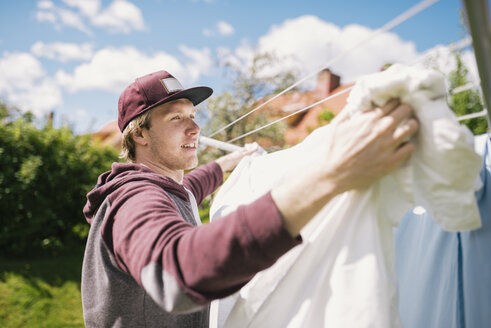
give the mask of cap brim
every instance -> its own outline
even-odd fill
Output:
[[[200,86],[199,87],[195,87],[179,91],[163,99],[149,107],[145,111],[153,108],[168,102],[178,99],[185,98],[189,100],[196,106],[211,96],[214,90],[208,87]]]

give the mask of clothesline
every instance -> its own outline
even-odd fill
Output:
[[[292,116],[316,106],[319,104],[331,99],[335,98],[351,90],[353,88],[351,87],[334,94],[324,98],[306,107],[300,109],[288,115],[267,124],[263,126],[246,133],[227,141],[227,144],[231,143],[270,126],[286,119]],[[485,116],[488,112],[484,109],[483,111],[462,116],[458,118],[459,121],[473,118]],[[453,93],[454,95],[471,89],[479,85],[475,83],[471,83],[455,89]]]
[[[469,114],[458,117],[458,121],[461,121],[474,118],[483,117],[487,115],[487,110],[485,109],[479,112]]]
[[[472,38],[469,36],[455,42],[453,42],[445,46],[449,51],[457,51],[463,49],[467,47],[472,46]],[[438,48],[433,48],[417,57],[414,61],[413,61],[407,64],[410,65],[414,65],[421,62],[426,59],[430,57],[436,52],[438,51]]]
[[[236,141],[261,130],[279,122],[299,113],[307,110],[315,106],[328,100],[332,99],[345,93],[351,90],[353,88],[351,87],[348,88],[343,90],[333,95],[331,95],[320,100],[306,107],[300,109],[291,113],[288,115],[276,120],[269,123],[261,127],[255,129],[251,131],[234,138],[228,141],[226,141],[230,143]]]
[[[375,31],[367,37],[352,47],[342,52],[337,56],[321,67],[305,76],[305,77],[296,82],[265,102],[251,110],[237,119],[210,134],[208,137],[212,137],[219,133],[255,112],[277,98],[315,75],[319,72],[330,67],[339,60],[344,58],[355,49],[370,41],[379,35],[390,30],[439,1],[440,0],[424,0],[409,9],[393,19]]]
[[[352,89],[351,87],[344,90],[333,95],[331,95],[317,102],[306,107],[300,109],[286,116],[276,120],[256,129],[234,138],[229,141],[225,142],[204,136],[200,136],[200,143],[226,151],[231,152],[241,149],[241,147],[230,143],[254,133],[288,118],[301,112],[309,109],[321,103],[339,96]],[[486,116],[487,114],[487,109],[482,110],[482,111],[465,115],[458,117],[458,121]],[[452,93],[454,95],[474,88],[480,85],[478,83],[470,83],[454,89]]]
[[[231,143],[236,141],[270,126],[286,119],[301,112],[305,111],[317,105],[326,101],[337,97],[353,89],[350,87],[332,95],[326,97],[312,104],[298,110],[272,122],[236,137],[227,141],[227,143]],[[452,95],[467,91],[476,87],[480,85],[477,81],[476,83],[469,83],[465,85],[458,87],[453,90]],[[475,113],[463,116],[458,121],[477,117],[485,116],[487,112],[485,111],[483,112]]]
[[[200,142],[205,145],[217,148],[225,151],[232,152],[241,148],[242,147],[230,143],[236,141],[270,126],[286,119],[301,112],[305,111],[328,100],[333,99],[351,90],[352,86],[332,95],[330,95],[312,104],[298,110],[274,121],[232,139],[226,142],[221,141],[208,137],[200,136]],[[453,95],[473,89],[480,86],[479,82],[472,82],[456,88],[452,92]],[[484,110],[477,113],[473,113],[458,117],[458,121],[474,118],[486,116],[487,112],[488,111]],[[468,46],[470,41],[466,38],[456,43],[451,43],[448,47],[452,49]]]
[[[466,91],[473,89],[477,87],[480,87],[480,83],[478,80],[477,82],[473,82],[457,87],[451,91],[452,96],[453,95]]]

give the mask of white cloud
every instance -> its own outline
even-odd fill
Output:
[[[63,71],[57,72],[56,77],[59,84],[64,86],[68,91],[75,92],[81,90],[105,90],[119,93],[137,77],[151,72],[164,69],[169,71],[179,79],[184,86],[189,85],[197,81],[201,75],[206,73],[210,68],[212,64],[210,52],[208,49],[199,50],[181,46],[181,51],[188,60],[183,62],[172,56],[164,52],[159,52],[148,55],[133,47],[113,48],[108,48],[97,51],[92,58],[90,62],[79,65],[71,74]]]
[[[220,21],[216,23],[217,29],[220,35],[232,35],[235,31],[233,27],[228,23],[224,21]]]
[[[81,15],[78,14],[69,10],[63,9],[58,9],[57,12],[59,18],[62,24],[63,24],[67,26],[72,27],[81,31],[88,35],[92,35],[92,33],[85,24],[82,19]]]
[[[369,36],[374,31],[360,25],[349,25],[342,28],[322,20],[315,16],[302,16],[295,19],[286,20],[282,24],[272,27],[267,34],[261,37],[255,47],[244,44],[229,52],[228,56],[221,58],[241,64],[237,67],[245,67],[251,64],[254,53],[269,53],[275,55],[279,60],[275,61],[275,67],[270,66],[266,68],[269,72],[290,70],[300,72],[304,76],[323,67],[338,55],[343,54],[340,59],[330,65],[329,69],[342,76],[343,82],[352,81],[361,75],[377,71],[385,64],[389,62],[407,62],[418,56],[414,43],[401,40],[398,36],[392,33],[384,33],[357,50],[346,53],[351,47]],[[312,79],[306,86],[311,88],[316,79]]]
[[[456,69],[456,61],[454,52],[448,47],[443,45],[439,45],[422,54],[415,63],[420,66],[426,67],[438,70],[447,76],[454,70]],[[479,82],[479,75],[474,54],[472,51],[467,50],[460,53],[461,59],[468,71],[467,80],[471,83]]]
[[[93,25],[101,27],[106,27],[110,29],[110,31],[115,32],[129,33],[132,29],[139,30],[144,30],[145,27],[142,14],[139,8],[133,4],[125,0],[114,0],[110,6],[97,15],[92,18]]]
[[[202,74],[205,74],[210,71],[213,66],[213,62],[209,48],[200,49],[196,49],[181,45],[179,48],[182,53],[190,60],[185,66],[187,73],[189,83],[193,83],[199,79]]]
[[[207,37],[211,37],[216,35],[220,35],[224,36],[231,35],[235,33],[235,30],[232,25],[224,21],[218,21],[215,25],[213,29],[207,28],[203,29],[202,31],[203,35]]]
[[[73,43],[68,43],[56,42],[48,44],[38,41],[31,48],[31,52],[35,55],[39,57],[45,57],[54,60],[65,62],[73,60],[88,60],[92,57],[93,53],[93,46],[88,43],[79,44]]]
[[[72,11],[55,6],[52,1],[38,1],[37,5],[40,10],[36,13],[36,17],[38,21],[43,22],[48,22],[53,24],[56,29],[60,29],[63,25],[71,27],[83,32],[88,35],[92,35],[92,33],[83,21],[81,15]]]
[[[210,37],[214,35],[214,32],[210,29],[206,28],[205,30],[204,28],[202,32],[204,36],[209,37]]]
[[[101,0],[63,0],[63,3],[71,9],[71,10],[54,5],[52,1],[38,1],[38,11],[35,17],[41,22],[50,22],[58,29],[62,26],[66,26],[75,28],[91,36],[93,32],[86,26],[89,24],[96,27],[105,28],[114,33],[128,33],[134,30],[144,30],[145,26],[141,10],[134,4],[126,0],[113,0],[108,7],[101,9]]]
[[[44,0],[42,1],[38,1],[37,6],[38,8],[48,10],[54,8],[54,5],[52,1]]]
[[[86,16],[91,17],[95,16],[99,11],[101,6],[101,1],[99,0],[63,0],[63,2],[69,6],[74,7],[79,9],[82,14]]]
[[[52,23],[56,23],[57,19],[55,14],[51,12],[39,11],[36,14],[37,21],[44,22],[44,21]]]
[[[87,110],[83,109],[79,109],[81,108],[75,110],[75,112],[76,117],[77,117],[81,119],[87,118],[89,116],[89,112]]]
[[[422,54],[414,64],[423,67],[435,69],[439,71],[448,77],[452,71],[456,69],[457,65],[457,61],[455,58],[455,54],[449,46],[439,45]],[[476,59],[473,51],[465,50],[460,53],[460,57],[464,65],[468,69],[467,80],[468,83],[472,83],[479,84],[479,72],[477,68]]]
[[[26,53],[5,53],[0,59],[0,98],[10,104],[17,106],[23,110],[31,110],[37,115],[41,115],[62,104],[62,97],[61,92],[55,82],[47,76],[40,63],[33,55]]]

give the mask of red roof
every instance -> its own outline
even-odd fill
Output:
[[[288,92],[269,103],[261,110],[268,113],[274,119],[286,116],[321,100],[330,95],[334,95],[352,86],[353,84],[340,85],[340,77],[332,73],[328,70],[324,70],[319,73],[315,90],[306,92],[296,91]],[[349,92],[347,92],[319,104],[305,111],[292,116],[285,120],[287,124],[287,128],[284,136],[286,144],[292,145],[296,144],[302,140],[315,128],[326,123],[325,121],[319,120],[319,114],[326,109],[334,114],[337,114],[344,108]]]

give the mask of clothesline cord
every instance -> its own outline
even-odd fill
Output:
[[[448,44],[449,45],[445,46],[450,51],[457,51],[470,46],[472,45],[472,38],[470,37],[466,37],[456,42]],[[408,63],[408,65],[415,65],[423,61],[428,58],[430,58],[433,53],[437,52],[439,48],[434,48],[424,53],[419,56],[413,61]]]
[[[463,121],[463,120],[475,118],[482,117],[486,116],[488,114],[486,109],[483,110],[479,112],[469,114],[461,116],[456,119],[459,121]]]
[[[300,109],[288,115],[271,122],[261,127],[255,129],[251,131],[234,138],[226,142],[231,143],[261,130],[279,122],[299,113],[305,111],[326,101],[332,99],[345,93],[351,90],[353,88],[351,87],[348,88],[343,90],[333,95],[331,95],[320,100],[306,107]]]
[[[321,103],[339,96],[352,89],[351,87],[344,90],[333,95],[331,95],[315,103],[303,108],[296,111],[282,118],[276,120],[239,136],[226,142],[230,143],[252,134],[272,125],[288,118],[294,115],[309,109]],[[451,50],[455,50],[463,48],[469,46],[471,42],[471,38],[466,38],[454,43],[447,46]],[[456,88],[452,91],[452,95],[466,91],[480,86],[480,82],[468,83],[462,86]],[[486,115],[480,112],[478,113],[473,113],[468,115],[474,115],[481,114],[477,116],[468,117],[471,118],[478,117]],[[414,65],[428,54],[422,56],[411,65]],[[463,118],[458,121],[466,119],[467,115]]]
[[[452,96],[453,95],[460,93],[480,87],[480,82],[473,82],[454,88],[451,92]]]
[[[298,113],[306,110],[318,104],[317,103],[304,108],[303,108],[283,118],[267,124],[268,125],[255,129],[255,130],[230,140],[227,142],[232,142],[246,136],[251,134],[271,125],[287,118]],[[464,48],[471,45],[472,39],[468,37],[449,45],[448,46],[449,49],[454,51],[460,49]],[[474,88],[480,86],[480,82],[475,82],[473,83],[469,83],[465,85],[458,87],[453,90],[452,94],[455,94],[469,90]],[[336,97],[344,93],[345,92],[340,92],[333,95],[323,99],[319,103],[320,103]],[[427,54],[424,54],[415,61],[412,65],[416,64],[427,56]],[[344,90],[346,91],[351,89],[351,88]]]
[[[293,84],[260,105],[254,108],[242,116],[212,133],[207,137],[212,137],[230,127],[266,105],[277,98],[315,75],[319,72],[330,67],[339,60],[346,57],[352,51],[370,41],[379,35],[392,29],[412,17],[441,0],[424,0],[409,9],[390,21],[380,28],[376,30],[366,38],[344,51],[324,65]]]
[[[343,94],[352,89],[351,87],[344,90],[333,95],[327,97],[315,103],[303,108],[296,111],[286,116],[269,123],[263,126],[232,139],[227,142],[231,143],[270,126],[288,118],[299,113],[309,109],[321,103],[334,98]],[[482,117],[487,115],[487,110],[485,109],[479,112],[466,115],[458,117],[458,121],[460,121],[473,118]],[[453,90],[458,92],[454,92],[451,94],[456,94],[462,92],[472,89],[480,85],[477,83],[471,83],[455,89]]]

